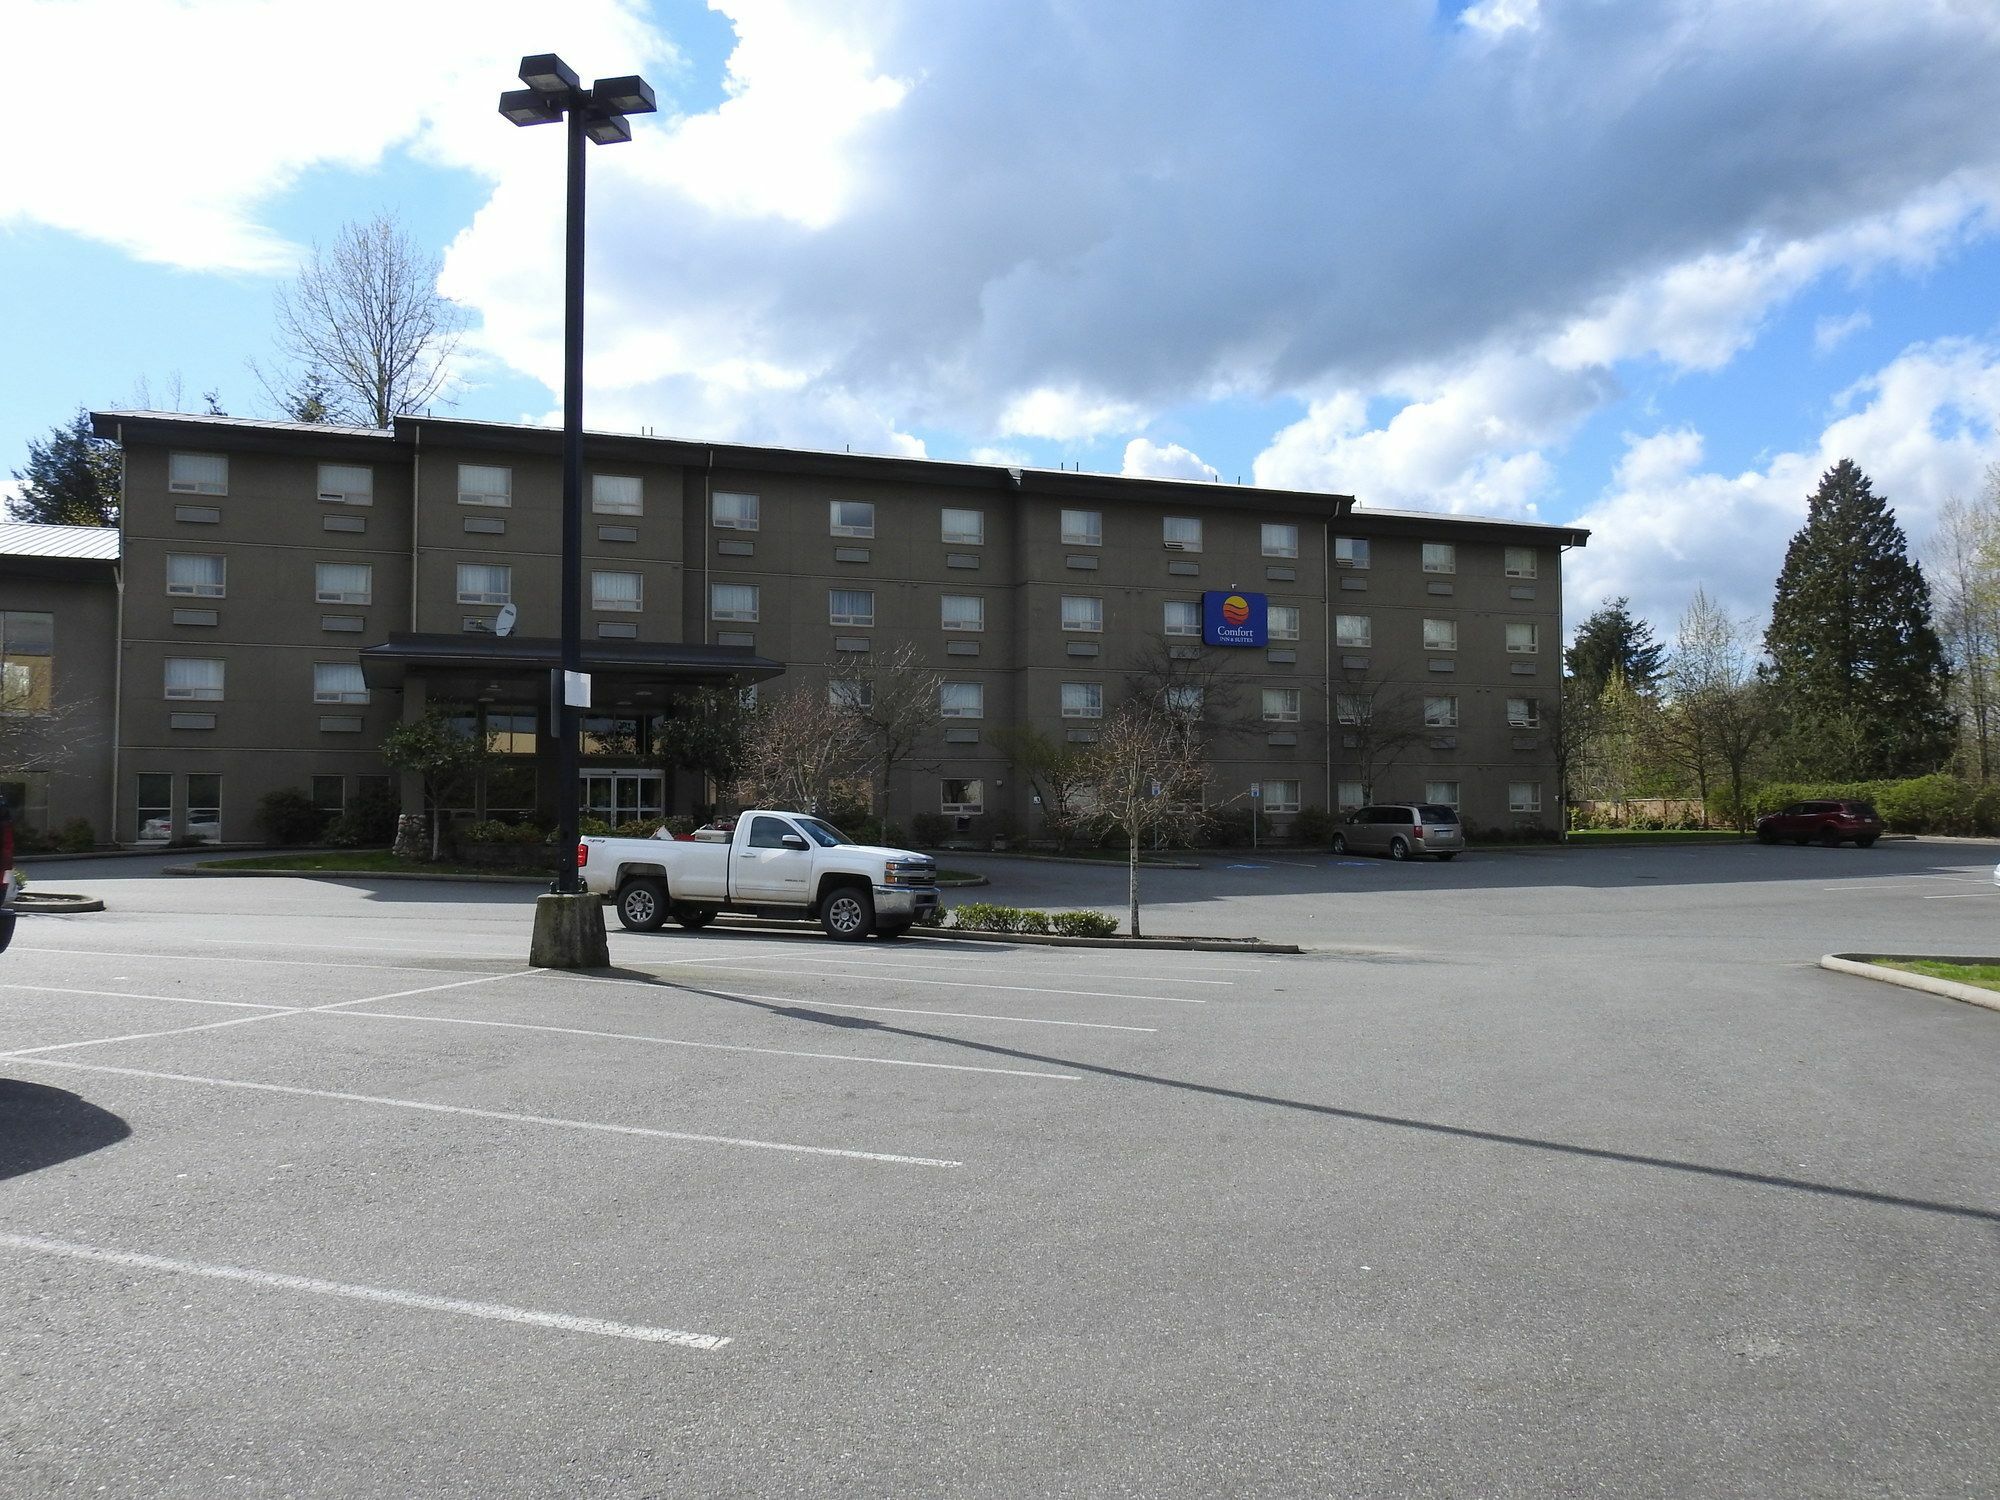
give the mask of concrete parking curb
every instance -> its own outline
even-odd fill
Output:
[[[2000,964],[2000,958],[1987,956],[1963,957],[1928,954],[1880,954],[1847,953],[1823,955],[1819,967],[1929,993],[2000,1012],[2000,992],[1921,974],[1881,967],[1880,959],[1901,962],[1926,961],[1971,965],[1980,964]]]
[[[281,869],[217,869],[196,865],[163,866],[162,874],[219,878],[284,878],[529,884],[547,887],[553,875],[513,875],[441,874],[424,872]]]
[[[47,892],[22,891],[15,897],[14,910],[21,914],[68,914],[103,911],[106,905],[102,899],[79,894]]]
[[[1119,870],[1127,868],[1126,861],[1067,856],[1047,855],[1001,851],[939,849],[928,851],[932,856],[945,855],[977,860],[994,859],[1022,862],[1077,865]],[[1204,867],[1197,862],[1157,860],[1148,859],[1141,862],[1140,869],[1198,870]]]

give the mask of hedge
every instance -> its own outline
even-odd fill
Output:
[[[1067,911],[1052,913],[981,902],[970,902],[950,909],[951,925],[962,930],[1000,933],[1055,934],[1069,936],[1108,936],[1116,932],[1118,924],[1114,918],[1093,911]]]
[[[1912,779],[1837,783],[1763,783],[1750,793],[1752,815],[1761,815],[1803,800],[1858,800],[1872,803],[1893,832],[1956,835],[1990,835],[2000,831],[2000,786],[1984,785],[1942,773]]]

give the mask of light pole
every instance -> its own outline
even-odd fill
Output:
[[[657,106],[652,88],[638,75],[600,79],[584,90],[576,73],[553,53],[523,57],[518,76],[527,87],[502,93],[498,111],[519,127],[568,121],[565,240],[563,505],[560,668],[551,672],[551,698],[558,752],[556,895],[538,901],[533,963],[553,967],[590,966],[607,962],[601,908],[580,896],[575,853],[579,839],[579,702],[587,703],[581,655],[583,346],[585,218],[585,140],[609,145],[632,139],[628,115],[653,112]]]

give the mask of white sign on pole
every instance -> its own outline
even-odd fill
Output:
[[[564,682],[564,704],[569,707],[586,708],[591,707],[591,675],[586,672],[567,671],[563,672]]]
[[[1249,791],[1253,799],[1261,799],[1261,784],[1253,784]]]

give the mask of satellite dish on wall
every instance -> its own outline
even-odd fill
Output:
[[[510,602],[501,608],[495,620],[494,633],[502,637],[511,635],[517,620],[517,607]]]

